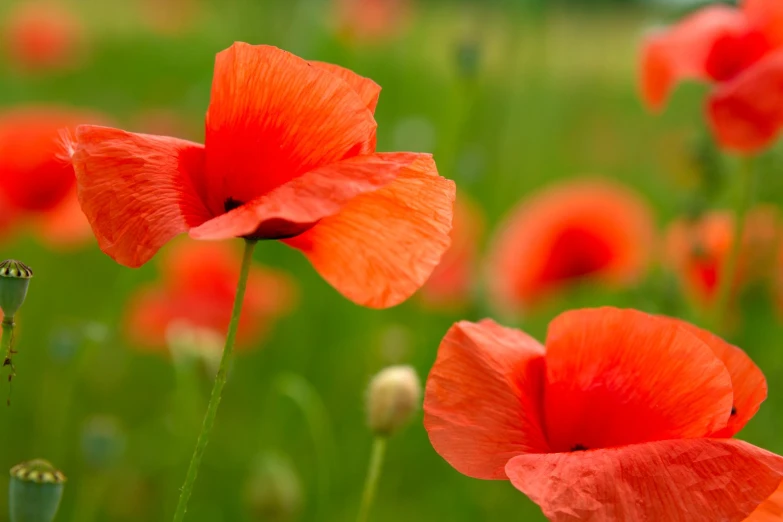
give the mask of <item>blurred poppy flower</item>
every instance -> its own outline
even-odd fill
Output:
[[[25,70],[42,70],[55,69],[72,66],[77,60],[83,40],[84,29],[79,19],[61,3],[43,0],[45,1],[25,1],[18,4],[8,15],[5,26],[5,40],[6,52],[12,63]]]
[[[334,14],[337,31],[340,37],[350,42],[369,42],[380,41],[392,38],[401,32],[410,17],[412,7],[410,0],[333,0]]]
[[[168,346],[171,336],[177,334],[201,336],[212,334],[217,341],[215,347],[218,354],[222,353],[223,337],[229,324],[242,254],[226,242],[188,242],[178,242],[162,258],[160,280],[138,290],[129,303],[125,323],[129,338],[141,347],[158,348]],[[296,301],[296,289],[294,283],[286,274],[271,269],[252,266],[237,334],[237,344],[241,347],[258,341],[267,331],[275,319],[291,311]]]
[[[73,167],[62,158],[61,141],[62,133],[74,130],[78,124],[86,122],[102,123],[109,120],[103,116],[78,109],[60,107],[28,106],[9,109],[0,113],[0,201],[7,220],[21,220],[29,223],[39,236],[50,246],[66,247],[82,243],[90,238],[90,227],[78,204]]]
[[[140,6],[143,11],[143,19],[148,27],[159,34],[168,35],[177,35],[191,28],[204,8],[199,0],[140,0]]]
[[[458,471],[474,478],[507,480],[535,501],[552,522],[586,520],[597,522],[631,521],[712,522],[716,520],[759,521],[775,508],[776,492],[783,482],[783,457],[732,438],[754,415],[768,392],[763,374],[743,351],[706,332],[679,320],[628,310],[601,308],[565,312],[550,323],[545,346],[521,331],[503,327],[490,320],[456,323],[445,336],[425,389],[424,422],[434,449]]]
[[[403,301],[424,283],[448,246],[455,190],[453,182],[439,176],[431,155],[412,153],[375,153],[376,123],[373,115],[380,89],[377,84],[339,66],[308,62],[278,48],[237,43],[217,56],[210,104],[206,120],[206,145],[96,126],[80,126],[70,147],[79,187],[79,199],[103,250],[121,264],[134,267],[144,264],[170,239],[187,231],[195,239],[214,240],[238,237],[281,240],[303,252],[322,276],[349,299],[370,307],[388,307]]]
[[[783,122],[783,105],[778,94],[783,85],[783,5],[777,0],[745,0],[740,8],[724,6],[708,6],[689,16],[673,27],[654,33],[645,40],[642,53],[641,82],[643,98],[652,109],[661,109],[675,84],[684,79],[693,79],[713,83],[714,87],[708,97],[707,106],[708,118],[718,141],[724,148],[745,153],[755,152],[768,146],[778,135]]]
[[[463,305],[471,299],[471,294],[475,281],[479,243],[484,230],[484,223],[482,214],[477,206],[461,196],[456,202],[454,209],[453,226],[451,233],[451,245],[421,291],[421,297],[426,305],[437,308],[447,308]]]
[[[650,259],[654,233],[651,212],[645,203],[630,189],[605,180],[587,179],[562,183],[543,190],[520,204],[502,224],[491,246],[488,276],[490,295],[501,307],[515,309],[533,306],[556,292],[585,279],[598,280],[617,285],[627,285],[641,276]]]
[[[676,273],[687,292],[703,304],[710,303],[715,296],[723,267],[727,260],[733,243],[734,217],[729,211],[714,211],[693,220],[682,218],[671,223],[665,237],[665,261]],[[753,209],[747,214],[736,279],[733,283],[735,292],[744,284],[764,279],[772,274],[776,251],[780,238],[780,227],[775,207],[763,205]]]

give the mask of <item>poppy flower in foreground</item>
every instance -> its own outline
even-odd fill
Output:
[[[654,234],[654,227],[651,212],[643,200],[628,188],[605,180],[589,179],[563,182],[539,192],[520,204],[502,224],[491,246],[488,275],[490,296],[503,308],[519,309],[533,306],[560,290],[585,279],[596,280],[615,285],[628,285],[642,275],[650,259]]]
[[[75,63],[82,42],[83,28],[81,22],[62,4],[50,1],[23,1],[9,13],[5,25],[5,41],[6,53],[11,61],[19,67],[29,70],[42,70],[68,67]]]
[[[188,241],[176,244],[162,256],[160,280],[138,290],[131,300],[127,309],[125,323],[129,337],[141,347],[160,348],[170,344],[172,334],[194,334],[213,333],[216,340],[215,351],[218,355],[222,352],[224,336],[229,324],[240,266],[241,254],[233,245],[225,242],[198,242]],[[274,320],[292,310],[296,297],[296,288],[293,281],[285,273],[252,265],[237,333],[237,346],[247,346],[259,340],[269,328]]]
[[[8,109],[0,113],[0,203],[6,216],[13,221],[24,221],[50,246],[66,247],[86,242],[91,236],[89,224],[78,204],[73,166],[62,159],[61,137],[63,132],[73,131],[80,124],[85,122],[104,123],[108,118],[82,110],[62,107],[28,106]]]
[[[424,283],[448,246],[455,189],[453,182],[439,176],[432,157],[426,153],[375,153],[376,123],[373,114],[381,88],[375,83],[338,66],[307,61],[274,47],[237,43],[217,55],[210,106],[207,113],[205,145],[168,137],[138,134],[97,126],[80,126],[70,146],[79,188],[79,199],[103,251],[122,264],[133,267],[144,264],[169,240],[183,232],[200,241],[239,237],[280,240],[302,251],[321,275],[350,300],[371,307],[389,307],[406,299]]]
[[[680,219],[673,222],[666,233],[665,246],[666,262],[675,271],[688,293],[704,304],[711,302],[716,293],[722,272],[733,244],[734,217],[730,212],[716,211],[706,214],[695,220]],[[761,280],[773,274],[776,250],[780,240],[780,229],[776,208],[764,205],[753,209],[747,213],[734,288],[735,293],[742,286],[753,281]]]
[[[480,479],[508,480],[534,501],[551,521],[665,521],[669,522],[764,521],[781,509],[779,488],[783,480],[783,457],[732,438],[753,416],[768,393],[764,376],[743,351],[706,332],[679,320],[628,310],[601,308],[565,312],[550,323],[545,346],[521,331],[500,326],[491,320],[456,323],[445,336],[425,390],[424,423],[435,450],[459,472]]]
[[[421,297],[427,306],[438,308],[446,308],[463,305],[470,300],[476,273],[479,243],[484,227],[483,217],[477,207],[471,202],[461,197],[456,200],[454,209],[453,226],[451,233],[451,245],[421,291]]]
[[[689,16],[676,25],[650,35],[644,43],[641,62],[641,87],[644,100],[654,110],[662,108],[673,87],[681,80],[692,79],[708,82],[714,85],[707,101],[708,120],[718,141],[724,148],[745,153],[756,152],[768,146],[778,135],[783,123],[783,104],[778,93],[783,86],[783,4],[778,0],[743,0],[740,8],[725,6],[708,6]]]

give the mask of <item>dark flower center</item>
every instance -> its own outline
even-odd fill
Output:
[[[239,207],[243,205],[244,204],[242,201],[236,200],[230,197],[224,201],[224,210],[226,213]]]
[[[588,448],[581,444],[576,444],[569,450],[572,452],[582,451],[586,451]]]
[[[737,413],[737,411],[736,406],[732,406],[731,412],[731,416],[735,416]]]

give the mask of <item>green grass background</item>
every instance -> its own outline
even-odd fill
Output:
[[[378,109],[379,149],[433,151],[442,174],[457,181],[458,189],[482,205],[490,230],[515,202],[547,183],[584,174],[606,175],[636,187],[653,206],[659,226],[695,205],[723,206],[730,200],[734,183],[730,172],[710,181],[711,200],[700,196],[692,149],[703,134],[699,86],[681,88],[666,113],[658,118],[645,112],[635,91],[638,42],[645,29],[666,19],[668,14],[635,8],[580,9],[556,2],[544,11],[511,1],[423,3],[408,30],[393,42],[347,44],[330,29],[328,4],[317,0],[231,0],[202,3],[203,11],[191,28],[178,35],[158,35],[145,27],[139,6],[130,1],[74,0],[71,4],[85,20],[91,42],[85,66],[74,71],[41,75],[22,74],[0,61],[0,107],[26,102],[59,102],[105,110],[125,126],[143,109],[164,108],[180,114],[189,125],[186,138],[201,140],[215,53],[237,40],[278,45],[307,58],[336,62],[374,79],[384,88]],[[0,244],[0,258],[20,258],[36,270],[28,300],[19,315],[18,353],[11,407],[0,407],[0,470],[32,457],[50,458],[69,478],[58,521],[154,521],[170,519],[207,400],[212,377],[198,367],[177,369],[165,358],[133,351],[117,330],[126,300],[136,286],[157,277],[155,262],[135,271],[116,265],[93,244],[77,252],[56,255],[30,237]],[[372,442],[364,426],[363,393],[371,375],[389,363],[410,363],[426,378],[442,336],[455,320],[480,318],[493,312],[480,301],[465,312],[423,312],[416,298],[394,309],[373,312],[351,304],[320,279],[302,256],[279,243],[261,243],[256,260],[290,271],[301,285],[301,306],[275,326],[261,347],[236,358],[187,518],[191,522],[263,521],[252,516],[245,498],[246,487],[263,455],[280,455],[292,465],[302,485],[302,508],[292,521],[345,521],[354,519]],[[372,521],[543,521],[539,509],[508,483],[477,481],[458,474],[431,449],[419,414],[408,428],[392,440]],[[731,337],[761,365],[770,383],[770,398],[740,437],[778,453],[783,452],[782,327],[765,287],[743,299],[744,319]],[[656,268],[642,285],[619,294],[584,286],[526,317],[503,318],[543,339],[548,320],[567,308],[612,304],[693,317],[666,273]],[[85,425],[96,416],[113,418],[124,435],[124,451],[112,466],[98,470],[87,457],[102,448],[83,444]],[[766,156],[761,197],[781,202],[777,151]],[[471,52],[478,58],[472,73],[464,65]],[[0,21],[13,2],[0,4]],[[0,521],[8,500],[0,494]]]

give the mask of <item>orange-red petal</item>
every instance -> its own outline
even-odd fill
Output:
[[[725,149],[748,154],[757,152],[771,145],[778,136],[783,122],[783,106],[780,102],[780,93],[783,89],[783,49],[769,55],[732,80],[718,85],[709,98],[707,108],[711,127],[720,145]]]
[[[216,214],[225,210],[226,201],[230,200],[246,203],[305,173],[352,156],[368,152],[374,143],[376,124],[372,113],[356,91],[348,83],[329,72],[287,52],[271,46],[253,46],[243,43],[236,43],[217,55],[210,103],[206,125],[206,183],[210,209]]]
[[[708,436],[726,426],[733,402],[731,377],[725,366],[709,346],[688,330],[667,319],[632,310],[600,308],[571,311],[562,314],[550,323],[546,344],[547,352],[545,420],[549,443],[554,451],[602,448],[660,440]]]
[[[783,46],[783,3],[778,0],[742,0],[742,9],[752,25],[760,28],[773,44],[779,46]]]
[[[728,343],[714,334],[677,319],[671,319],[672,323],[679,325],[695,335],[712,349],[715,354],[725,365],[731,377],[734,399],[731,417],[729,419],[726,427],[711,436],[716,437],[731,437],[738,433],[755,414],[767,396],[767,384],[764,375],[745,352],[739,348]]]
[[[73,187],[72,191],[64,198],[62,202],[49,211],[40,215],[35,222],[35,226],[38,236],[49,246],[60,249],[68,249],[82,244],[89,240],[92,236],[90,225],[80,206],[78,201],[76,187]]]
[[[303,252],[323,278],[349,299],[364,306],[382,308],[393,306],[405,300],[424,284],[450,243],[449,234],[451,228],[455,188],[453,182],[439,176],[431,156],[421,155],[420,160],[403,170],[393,182],[379,190],[354,198],[337,214],[323,219],[309,231],[284,242]]]
[[[469,476],[484,479],[507,479],[504,466],[512,457],[527,452],[547,452],[548,448],[542,424],[542,410],[544,367],[544,347],[533,338],[520,331],[502,327],[489,319],[477,324],[464,321],[456,324],[448,331],[440,346],[437,358],[427,381],[424,404],[424,424],[434,449],[457,470]]]
[[[375,191],[390,183],[405,169],[422,160],[426,155],[414,153],[378,153],[354,157],[318,168],[294,179],[269,193],[209,221],[191,231],[191,238],[210,240],[246,236],[274,239],[294,236],[310,228],[321,219],[338,213],[352,199],[364,193]]]
[[[377,83],[370,79],[362,76],[346,68],[337,65],[324,62],[314,61],[310,62],[315,67],[323,69],[340,78],[353,88],[366,105],[368,109],[374,113],[380,96],[381,88]]]
[[[662,441],[604,449],[566,453],[528,454],[513,458],[505,468],[513,485],[532,499],[552,522],[592,521],[597,522],[636,521],[695,522],[735,521],[741,522],[772,495],[783,480],[783,458],[742,441],[729,439],[688,439]]]
[[[91,225],[102,250],[124,266],[137,267],[149,260],[161,246],[177,235],[199,225],[211,217],[197,193],[193,180],[198,177],[204,166],[204,149],[201,145],[173,138],[130,133],[116,129],[92,126],[81,126],[77,130],[73,144],[72,159],[77,178],[79,201]]]
[[[643,99],[650,108],[657,110],[662,108],[671,92],[678,82],[687,79],[708,79],[707,63],[716,41],[725,35],[734,33],[747,27],[747,21],[741,12],[735,9],[723,6],[710,6],[680,21],[677,25],[649,35],[643,44],[641,62],[641,89]]]
[[[783,482],[780,487],[746,519],[742,522],[780,522],[783,518]]]

